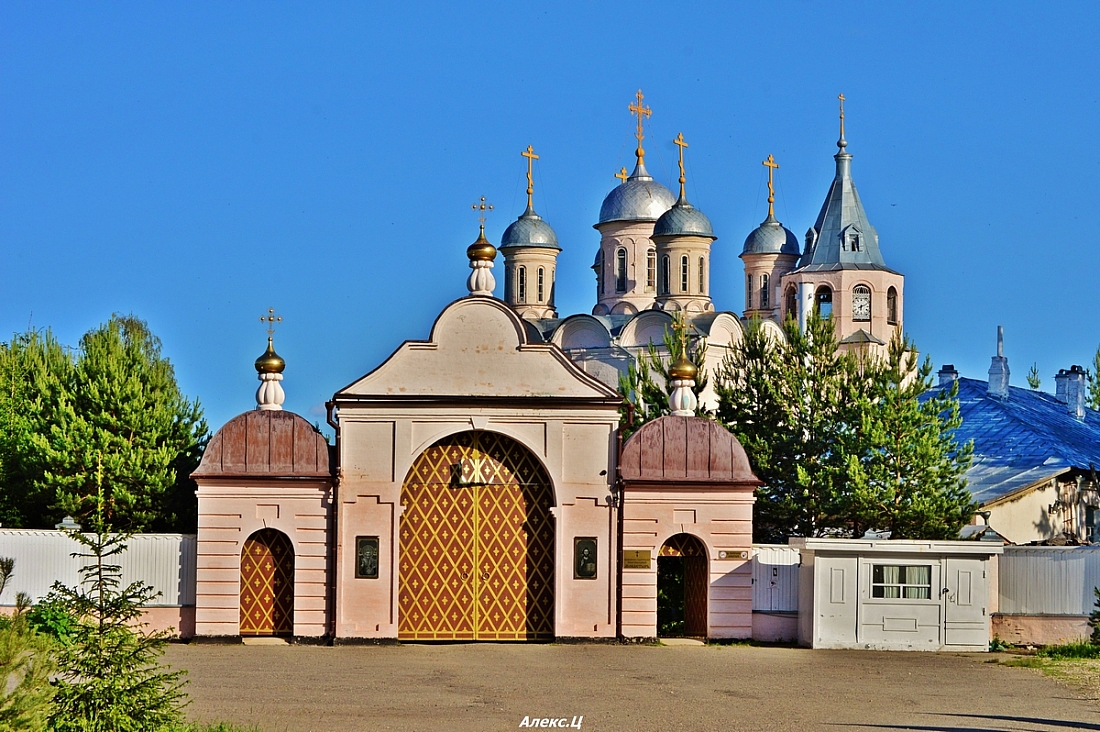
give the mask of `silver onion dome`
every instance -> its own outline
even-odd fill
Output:
[[[767,219],[751,232],[745,241],[742,254],[779,254],[799,256],[801,252],[799,243],[796,236],[770,214]]]
[[[685,200],[681,199],[658,219],[654,228],[653,236],[694,236],[715,238],[710,220],[701,210],[697,209]]]
[[[619,221],[655,221],[673,206],[676,199],[668,188],[657,182],[649,175],[643,163],[639,162],[631,176],[623,183],[617,186],[606,196],[601,207],[598,224]]]
[[[556,235],[552,227],[537,214],[530,206],[525,212],[504,231],[499,248],[504,249],[514,247],[534,247],[555,249],[561,251]]]

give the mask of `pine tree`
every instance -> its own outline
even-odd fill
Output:
[[[1087,405],[1092,409],[1100,411],[1100,345],[1093,357],[1092,368],[1088,370],[1088,391],[1086,399]]]
[[[971,443],[959,445],[952,434],[961,424],[956,382],[947,393],[943,391],[921,400],[931,387],[932,362],[927,358],[919,368],[912,344],[898,332],[888,346],[887,358],[863,363],[867,392],[858,396],[859,414],[858,429],[851,432],[845,450],[848,462],[848,490],[842,498],[842,513],[850,522],[853,534],[859,536],[865,529],[889,530],[893,539],[956,539],[962,526],[968,522],[977,507],[966,487],[965,473],[970,464],[973,448]]]
[[[120,566],[110,561],[125,551],[128,535],[110,533],[105,512],[106,498],[102,489],[95,495],[95,507],[89,518],[91,533],[66,532],[86,549],[73,555],[91,561],[80,570],[82,587],[70,588],[55,582],[49,600],[65,608],[77,620],[66,643],[58,649],[59,670],[51,722],[54,732],[153,732],[176,729],[182,721],[181,709],[185,702],[183,672],[163,670],[158,664],[168,633],[151,631],[140,620],[142,609],[160,594],[140,581],[122,587]]]
[[[1100,645],[1100,588],[1094,587],[1094,593],[1095,599],[1094,608],[1090,613],[1088,621],[1088,625],[1093,629],[1090,637],[1090,643],[1094,645]]]
[[[1033,365],[1026,376],[1027,383],[1031,389],[1038,390],[1041,385],[1041,380],[1038,368],[1037,363],[1033,363]]]
[[[670,414],[669,397],[671,390],[669,367],[679,358],[685,347],[680,334],[686,334],[686,326],[682,313],[675,315],[672,333],[666,329],[663,341],[668,357],[663,357],[658,347],[651,342],[628,366],[627,373],[619,376],[619,393],[624,398],[620,410],[620,429],[624,441],[645,423]],[[706,356],[706,343],[700,338],[694,351],[688,345],[688,357],[697,368],[699,376],[693,391],[697,397],[706,387],[709,381],[704,368]]]
[[[115,316],[102,326],[84,335],[49,429],[32,435],[43,469],[40,484],[53,497],[56,510],[84,520],[95,507],[98,485],[105,486],[105,518],[112,526],[133,531],[190,528],[196,524],[196,506],[189,474],[197,467],[208,431],[198,403],[187,400],[179,390],[171,363],[161,355],[161,344],[143,322],[131,316]]]
[[[49,682],[56,668],[52,653],[52,644],[46,636],[38,634],[27,622],[27,611],[30,606],[30,599],[24,592],[16,596],[13,614],[0,626],[0,730],[18,730],[28,732],[40,732],[46,729],[54,689]],[[13,574],[14,560],[10,558],[0,558],[0,595]]]

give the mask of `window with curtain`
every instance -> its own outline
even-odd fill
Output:
[[[681,257],[681,276],[680,289],[681,293],[687,293],[689,290],[689,257],[685,255]]]
[[[760,293],[759,300],[761,309],[766,309],[770,308],[770,295],[769,291],[770,283],[770,278],[768,274],[762,274],[760,277]]]
[[[526,269],[523,265],[517,268],[517,303],[526,303],[526,288],[527,284],[526,277]]]
[[[872,565],[872,597],[887,599],[931,599],[931,565]]]
[[[627,287],[627,253],[625,248],[618,248],[616,255],[616,292],[622,293],[626,291]]]
[[[647,251],[646,268],[646,290],[651,292],[655,290],[656,284],[657,254],[654,248]]]

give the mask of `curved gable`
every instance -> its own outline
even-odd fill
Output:
[[[330,477],[329,447],[323,435],[302,417],[291,412],[254,410],[234,417],[215,433],[205,449],[200,465],[191,475],[196,478],[209,477]]]
[[[735,436],[716,422],[704,418],[665,416],[644,425],[627,440],[623,447],[621,461],[621,475],[624,481],[647,483],[705,483],[717,485],[762,485],[761,481],[753,474],[747,455]]]

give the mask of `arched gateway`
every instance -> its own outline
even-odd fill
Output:
[[[281,532],[269,527],[253,533],[245,542],[241,556],[240,605],[240,622],[239,631],[242,636],[288,636],[293,634],[294,576],[294,551],[290,539]]]
[[[552,484],[543,466],[530,451],[508,436],[486,431],[468,431],[442,439],[423,452],[412,465],[402,487],[399,547],[399,640],[548,640],[554,637],[554,525],[550,510],[554,502]]]

